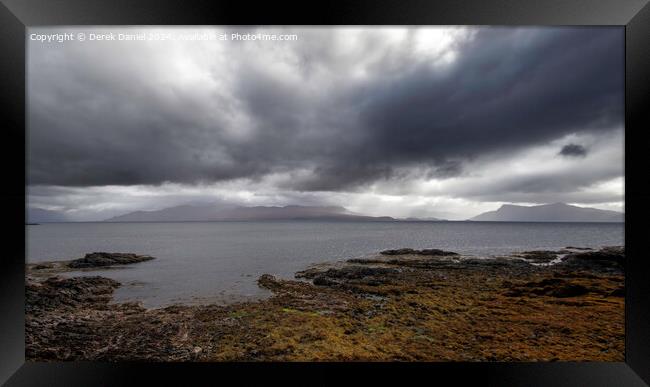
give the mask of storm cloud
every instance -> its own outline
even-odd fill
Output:
[[[587,152],[587,149],[581,145],[575,144],[567,144],[560,150],[559,154],[563,156],[572,157],[582,157],[586,156]]]
[[[577,171],[571,160],[591,166],[586,174],[530,170],[529,175],[487,176],[480,166],[569,138],[622,138],[624,66],[623,28],[611,27],[499,28],[495,27],[455,28],[311,28],[263,29],[269,33],[296,34],[298,41],[87,42],[45,43],[29,41],[28,74],[28,185],[77,189],[105,186],[236,185],[291,195],[310,192],[361,193],[392,186],[411,187],[421,181],[468,181],[479,175],[492,181],[481,194],[469,186],[435,194],[453,198],[496,201],[525,196],[529,202],[570,191],[577,200],[580,192],[622,176],[622,165],[615,170],[607,168],[582,145],[565,143],[558,148],[566,160],[565,171]],[[623,151],[618,142],[611,151],[617,158]],[[50,33],[58,29],[38,28],[29,32]],[[76,31],[98,31],[102,28],[72,29]],[[228,33],[239,29],[208,29]],[[149,29],[123,29],[132,33]],[[506,173],[496,168],[489,173]]]

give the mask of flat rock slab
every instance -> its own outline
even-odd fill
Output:
[[[67,266],[71,268],[85,268],[98,267],[131,264],[151,260],[155,258],[147,255],[140,255],[129,253],[116,253],[95,252],[86,254],[84,258],[81,258],[70,261]]]

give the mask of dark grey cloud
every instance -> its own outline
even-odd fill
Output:
[[[403,168],[424,168],[426,177],[449,177],[464,173],[464,162],[487,154],[504,153],[554,140],[573,133],[599,133],[623,127],[623,28],[557,28],[478,28],[470,39],[457,39],[451,46],[457,56],[450,66],[432,66],[433,59],[424,60],[414,53],[409,34],[401,45],[389,49],[372,29],[352,42],[357,54],[341,55],[330,30],[302,30],[300,43],[283,45],[276,64],[244,44],[226,43],[218,53],[195,53],[203,68],[190,67],[160,74],[148,66],[152,63],[168,64],[164,46],[144,51],[124,46],[72,46],[56,49],[30,44],[28,84],[29,102],[28,179],[32,185],[84,186],[214,182],[243,178],[259,181],[269,174],[309,170],[284,184],[284,188],[307,191],[331,191],[352,190],[374,182],[398,177]],[[165,77],[193,75],[205,71],[207,78],[183,87]],[[349,72],[357,60],[374,55],[377,59],[365,66],[366,77],[355,77]],[[212,79],[219,79],[220,84],[211,86]],[[279,47],[263,46],[272,51]]]
[[[563,146],[559,153],[559,155],[570,157],[584,157],[586,156],[588,151],[587,150],[584,146],[577,144],[568,144],[564,146]]]
[[[364,95],[362,113],[369,131],[364,145],[373,152],[372,160],[383,160],[390,165],[423,160],[436,164],[450,157],[472,158],[484,152],[509,149],[544,142],[572,132],[606,130],[622,125],[623,107],[623,54],[620,30],[569,29],[533,31],[514,34],[509,29],[484,29],[473,40],[463,44],[457,64],[445,76],[435,76],[425,69],[418,70],[392,81],[379,83]],[[522,44],[521,39],[526,37],[528,41]]]

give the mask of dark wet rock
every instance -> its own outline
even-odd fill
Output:
[[[359,279],[371,276],[380,276],[390,274],[394,274],[400,272],[396,269],[392,268],[375,267],[355,266],[351,266],[338,269],[329,269],[323,274],[330,278],[355,279]]]
[[[351,258],[353,259],[349,259],[345,262],[353,264],[375,264],[388,263],[389,261],[385,259],[381,259],[363,258]]]
[[[439,249],[424,249],[419,251],[416,253],[420,255],[435,256],[458,256],[459,254],[455,252],[441,250]]]
[[[28,281],[25,294],[26,300],[26,312],[37,314],[53,309],[65,309],[76,308],[83,304],[89,304],[100,305],[108,303],[111,299],[114,289],[120,286],[119,282],[111,279],[97,276],[91,277],[78,277],[70,278],[52,277],[42,282],[36,282]]]
[[[353,289],[359,286],[379,286],[390,282],[392,277],[400,273],[399,269],[393,268],[370,266],[362,266],[354,265],[352,266],[345,266],[336,268],[320,269],[311,269],[296,273],[296,278],[301,278],[312,279],[313,285],[333,287],[336,286]]]
[[[581,247],[567,246],[566,249],[571,250],[593,250],[592,248],[586,247]]]
[[[450,263],[455,267],[459,268],[468,267],[499,268],[497,267],[506,268],[523,268],[527,270],[534,270],[529,263],[519,260],[515,260],[507,258],[470,258],[457,262]]]
[[[447,256],[432,256],[410,255],[406,255],[390,256],[374,258],[355,258],[347,260],[346,262],[351,264],[372,265],[378,264],[399,266],[414,267],[421,267],[447,265],[454,262]]]
[[[625,252],[624,247],[618,246],[613,246],[609,247],[605,247],[597,251],[589,251],[578,253],[570,254],[565,257],[563,264],[567,267],[577,269],[590,270],[600,272],[620,272],[624,271],[625,265]]]
[[[386,250],[382,251],[381,250],[380,254],[385,255],[416,255],[439,256],[454,256],[459,255],[458,253],[436,249],[429,249],[417,250],[409,248],[403,248],[399,249]]]
[[[319,275],[315,277],[314,276],[313,283],[314,285],[321,286],[334,286],[340,284],[340,282],[331,279],[324,275]]]
[[[568,251],[564,252],[552,251],[541,250],[537,251],[526,251],[519,253],[514,256],[519,257],[538,263],[546,263],[550,262],[558,257],[558,254],[568,253]]]
[[[410,266],[414,268],[437,270],[437,269],[452,270],[458,270],[462,271],[466,270],[477,271],[492,271],[496,270],[509,272],[513,274],[520,272],[536,271],[536,268],[525,261],[507,258],[469,258],[458,261],[441,261],[427,260]]]
[[[296,274],[296,277],[310,279],[318,277],[322,277],[342,279],[350,280],[353,279],[359,279],[371,276],[378,276],[398,273],[400,270],[393,268],[360,266],[359,266],[346,266],[339,268],[330,268],[324,271],[314,270],[300,272]]]
[[[409,248],[403,248],[401,249],[394,249],[381,251],[380,254],[385,255],[399,255],[416,254],[416,250]]]
[[[484,258],[474,258],[447,256],[422,256],[405,255],[380,258],[374,258],[362,259],[358,258],[348,260],[347,263],[368,265],[369,267],[380,265],[383,267],[397,266],[401,268],[428,270],[436,271],[447,270],[506,270],[514,273],[538,270],[528,262],[520,259],[514,259],[510,257]],[[312,277],[321,271],[311,268],[309,273]]]
[[[263,275],[259,277],[257,281],[258,285],[264,288],[270,289],[272,290],[281,286],[279,282],[273,275],[267,274],[263,274]]]
[[[36,264],[32,266],[32,269],[35,270],[39,270],[50,269],[54,267],[54,265],[50,263],[45,263],[47,264]]]
[[[145,255],[140,255],[129,253],[118,253],[96,252],[86,254],[84,258],[73,260],[68,263],[68,267],[73,268],[85,268],[100,267],[116,265],[122,265],[136,263],[154,259],[153,257]]]

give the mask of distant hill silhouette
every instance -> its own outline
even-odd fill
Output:
[[[535,206],[502,205],[498,210],[483,213],[468,220],[477,221],[492,221],[537,222],[624,222],[624,214],[620,212],[581,207],[570,205],[563,203],[554,203]]]
[[[390,221],[395,219],[389,217],[374,217],[355,214],[342,207],[334,206],[304,206],[292,205],[281,207],[266,206],[246,207],[241,206],[225,208],[219,206],[205,205],[184,205],[153,211],[138,211],[106,219],[105,222],[164,222],[187,221],[231,221],[254,220],[350,220],[377,221]]]

